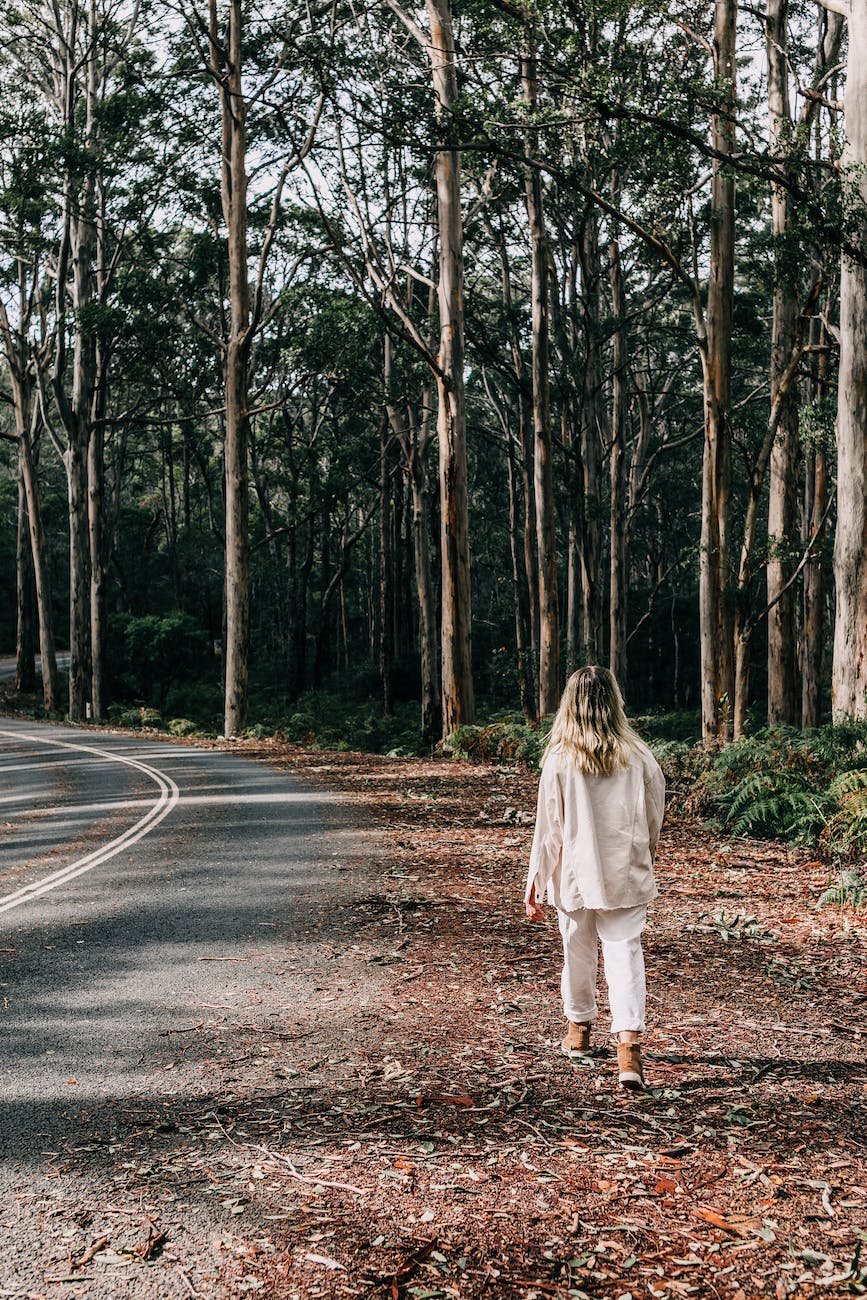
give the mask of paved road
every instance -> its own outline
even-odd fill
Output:
[[[15,655],[0,656],[0,681],[12,680],[16,677],[17,663]],[[62,673],[68,670],[70,661],[69,652],[61,652],[57,654],[57,669]],[[37,672],[41,672],[41,656],[37,654],[36,659]]]
[[[82,1117],[129,1097],[153,1095],[166,1053],[166,1031],[234,1006],[249,990],[256,964],[270,973],[293,937],[293,890],[325,884],[318,798],[278,771],[230,754],[0,718],[0,1156],[23,1163],[81,1132]]]

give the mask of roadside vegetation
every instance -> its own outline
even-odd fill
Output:
[[[867,907],[867,722],[848,722],[809,730],[763,727],[727,745],[711,747],[701,744],[699,711],[682,710],[641,714],[632,721],[663,767],[668,784],[668,817],[694,822],[723,837],[776,841],[808,850],[829,869],[828,883],[820,902]],[[550,719],[531,725],[521,712],[488,708],[477,725],[459,727],[444,741],[426,747],[420,736],[420,705],[415,701],[395,702],[392,714],[384,717],[365,673],[341,682],[341,690],[310,691],[291,701],[276,681],[261,676],[254,686],[247,740],[273,739],[314,751],[377,754],[395,758],[451,758],[469,763],[536,771],[544,751]],[[108,727],[163,732],[175,737],[213,742],[221,735],[222,693],[217,673],[190,680],[206,649],[186,623],[154,630],[139,618],[124,625],[127,648],[118,675],[134,701],[110,706]],[[7,692],[5,706],[45,717],[37,698]],[[148,633],[159,639],[146,654],[141,651]]]

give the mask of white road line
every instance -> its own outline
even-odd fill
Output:
[[[42,895],[89,871],[139,841],[159,824],[175,807],[179,799],[179,788],[168,775],[138,760],[116,753],[87,746],[14,732],[0,730],[0,736],[94,755],[103,760],[116,762],[135,768],[154,780],[160,791],[158,799],[139,820],[125,832],[98,849],[31,885],[25,886],[5,896],[0,896],[0,914]]]
[[[249,793],[236,790],[216,795],[182,794],[178,801],[180,807],[195,805],[208,805],[301,804],[305,806],[322,803],[343,801],[344,796],[338,793],[321,792],[313,793]],[[16,812],[10,812],[9,816],[22,815],[32,819],[39,819],[40,826],[45,819],[63,816],[73,818],[99,812],[115,813],[122,809],[131,809],[151,806],[149,799],[140,798],[74,805],[61,805],[56,808],[21,809]]]

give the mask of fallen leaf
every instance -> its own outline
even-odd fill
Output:
[[[337,1261],[329,1257],[313,1253],[306,1253],[303,1258],[307,1261],[318,1264],[330,1270],[346,1271],[345,1267]]]

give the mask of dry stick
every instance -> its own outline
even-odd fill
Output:
[[[85,1267],[95,1256],[109,1244],[110,1239],[109,1235],[104,1235],[87,1248],[81,1257],[72,1264],[72,1268],[76,1269]]]
[[[287,1175],[306,1184],[347,1191],[359,1195],[366,1195],[373,1191],[373,1188],[361,1188],[338,1181],[303,1175],[297,1169],[290,1158],[258,1144],[251,1144],[252,1149],[258,1150],[268,1158],[277,1160],[288,1165]]]
[[[238,1149],[256,1150],[270,1159],[275,1159],[284,1163],[288,1166],[287,1175],[307,1184],[348,1191],[360,1195],[368,1194],[375,1189],[369,1188],[363,1189],[341,1182],[303,1175],[297,1169],[290,1158],[272,1150],[260,1144],[252,1143],[238,1143],[226,1130],[216,1115],[212,1114],[214,1120],[229,1142]]]
[[[782,1024],[768,1025],[750,1021],[739,1020],[739,1025],[766,1032],[783,1032],[811,1036],[831,1036],[831,1030],[827,1029],[812,1030],[808,1029],[791,1027]]]

